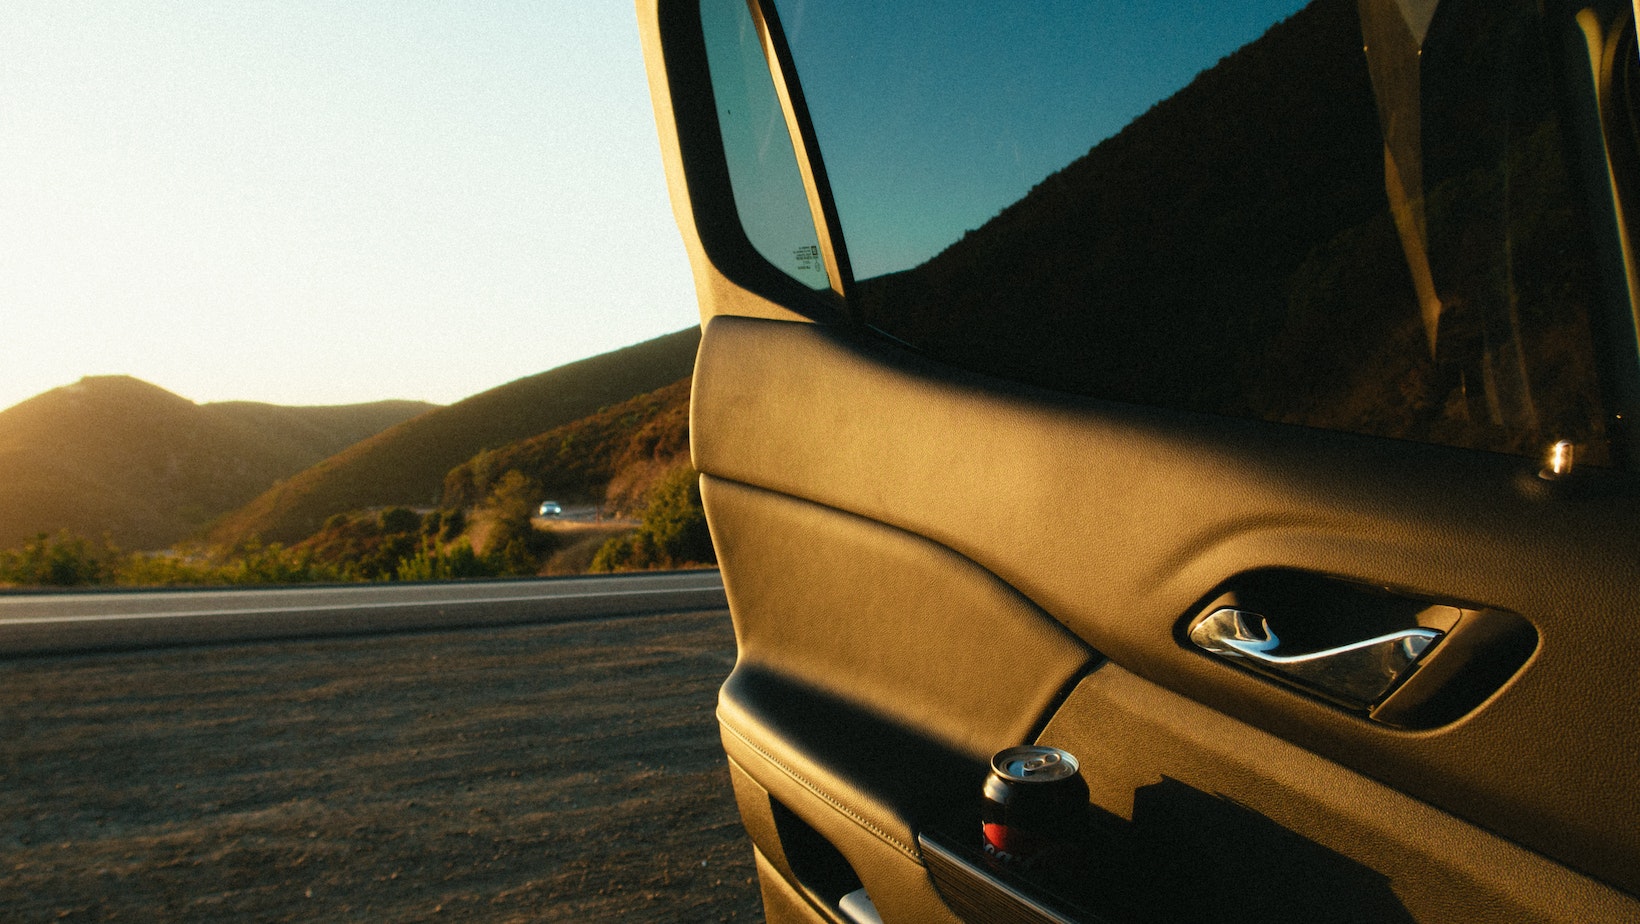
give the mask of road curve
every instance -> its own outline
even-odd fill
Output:
[[[313,587],[187,589],[142,592],[0,595],[0,655],[122,649],[266,639],[329,636],[562,621],[674,610],[724,608],[727,602],[719,573],[714,570],[567,578],[409,584],[405,583]]]

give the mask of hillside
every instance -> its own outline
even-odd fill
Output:
[[[594,414],[607,407],[674,382],[691,373],[700,336],[698,326],[511,382],[406,422],[366,440],[276,486],[215,524],[207,536],[212,542],[231,543],[254,537],[270,542],[294,542],[312,534],[331,514],[376,506],[397,505],[420,506],[438,503],[447,472],[486,449],[501,447]]]
[[[1223,410],[1243,390],[1236,381],[1241,362],[1261,357],[1264,338],[1286,317],[1286,281],[1314,247],[1383,211],[1383,148],[1365,63],[1356,0],[1318,0],[1215,65],[922,266],[859,283],[866,316],[889,332],[967,365],[1104,397],[1150,401],[1162,396],[1182,408]]]
[[[688,459],[690,379],[686,377],[655,391],[641,395],[590,416],[495,450],[483,452],[452,469],[444,480],[442,505],[447,508],[478,506],[507,471],[518,471],[532,481],[545,495],[567,502],[609,502],[622,509],[638,499],[651,480]]]
[[[1573,439],[1602,459],[1604,419],[1587,330],[1595,293],[1594,245],[1570,204],[1577,201],[1557,114],[1557,88],[1511,6],[1475,2],[1436,18],[1416,58],[1415,144],[1397,135],[1395,162],[1418,186],[1401,201],[1417,234],[1403,241],[1388,203],[1385,142],[1356,0],[1316,0],[1222,60],[923,265],[858,282],[856,293],[867,323],[944,359],[994,374],[1091,396],[1532,455],[1554,439]],[[1435,317],[1414,289],[1412,262],[1427,276]]]
[[[52,390],[0,412],[0,548],[12,546],[37,533],[65,529],[94,538],[107,533],[118,546],[135,549],[160,549],[193,533],[212,518],[249,500],[279,479],[293,475],[360,438],[424,412],[433,405],[405,402],[310,408],[232,403],[199,405],[152,384],[126,376],[96,376]]]
[[[387,400],[365,404],[334,406],[288,406],[244,401],[201,404],[202,410],[221,419],[277,437],[281,442],[299,448],[311,458],[303,467],[316,463],[382,431],[441,406],[426,402],[398,400]]]

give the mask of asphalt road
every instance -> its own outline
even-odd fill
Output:
[[[726,607],[722,581],[716,570],[551,579],[239,589],[189,589],[160,591],[0,595],[0,655],[56,653],[284,638],[312,638],[409,631],[557,622],[629,614]]]

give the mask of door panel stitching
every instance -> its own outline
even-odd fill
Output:
[[[840,800],[827,792],[760,746],[720,717],[721,727],[796,782],[837,810],[905,854],[921,866],[923,861],[919,851],[909,846],[850,808]]]

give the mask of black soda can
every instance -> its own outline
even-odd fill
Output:
[[[992,757],[991,770],[984,784],[981,811],[983,852],[1000,864],[1021,870],[1054,865],[1055,859],[1073,852],[1089,800],[1089,791],[1073,754],[1058,748],[1037,744],[1007,748]]]

